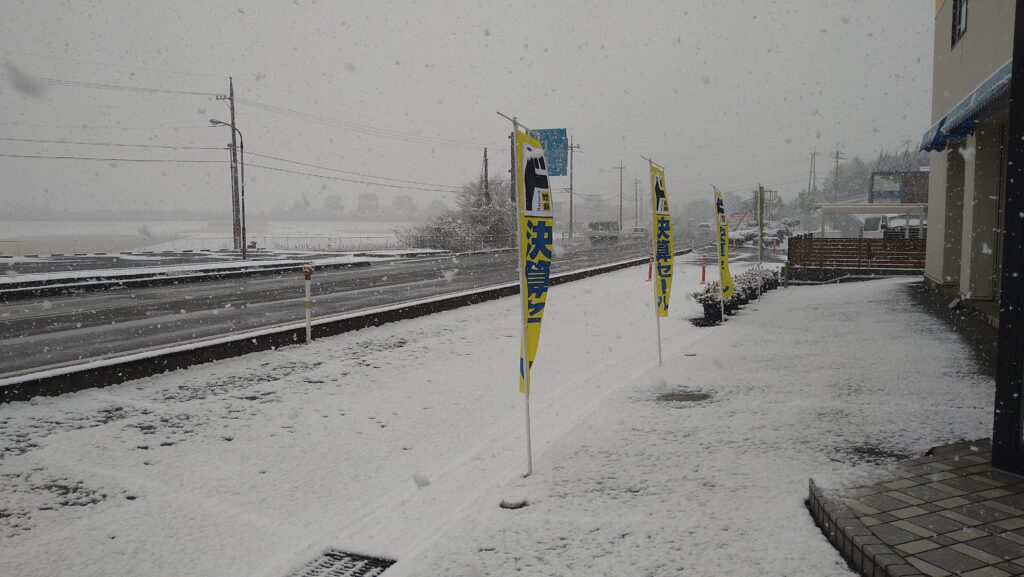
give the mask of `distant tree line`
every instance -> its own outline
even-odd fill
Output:
[[[422,209],[411,195],[403,194],[392,197],[390,205],[383,204],[377,194],[368,192],[357,195],[355,206],[346,207],[344,197],[334,194],[325,196],[318,207],[303,193],[286,209],[275,211],[272,217],[276,220],[286,220],[329,221],[338,220],[361,221],[419,220],[426,216],[433,216],[446,212],[447,208],[440,200],[433,200]]]
[[[901,152],[882,151],[872,161],[865,161],[856,156],[839,164],[839,172],[837,177],[835,164],[832,164],[826,177],[809,191],[805,188],[799,192],[797,198],[790,206],[788,214],[806,220],[816,213],[815,205],[828,202],[841,202],[862,197],[866,203],[869,191],[871,173],[881,171],[915,171],[930,164],[927,152],[912,150],[908,148]]]
[[[511,197],[511,191],[508,179],[500,177],[491,177],[485,187],[483,179],[464,185],[457,195],[454,209],[444,211],[425,224],[394,231],[399,241],[407,247],[449,250],[456,252],[510,247],[515,245],[516,226]]]

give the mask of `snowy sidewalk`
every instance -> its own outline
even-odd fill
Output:
[[[528,575],[853,575],[812,521],[804,504],[809,476],[831,485],[866,478],[890,462],[876,455],[920,455],[932,445],[986,435],[991,419],[992,385],[974,374],[967,350],[936,321],[912,310],[904,294],[906,279],[821,287],[804,287],[772,292],[720,328],[708,329],[705,338],[672,347],[672,361],[618,391],[541,457],[535,478],[510,482],[482,501],[475,516],[447,534],[410,575],[485,575],[522,573]],[[656,397],[667,390],[711,393],[711,400],[694,404],[657,402]],[[499,498],[527,498],[532,505],[514,512],[497,508]]]
[[[674,292],[673,316],[662,324],[666,364],[658,369],[649,288],[639,267],[552,288],[534,378],[535,476],[523,480],[522,401],[514,385],[518,337],[514,299],[506,299],[289,348],[180,371],[115,387],[1,407],[0,575],[285,575],[329,547],[399,559],[385,575],[852,575],[809,518],[804,502],[808,476],[826,485],[877,473],[880,465],[864,455],[914,455],[935,444],[986,435],[991,413],[991,384],[975,374],[965,347],[936,321],[911,309],[902,279],[774,291],[720,327],[696,328],[685,320],[700,308],[685,298],[699,272],[684,264]],[[701,391],[711,398],[695,403],[657,401],[659,393]],[[500,509],[497,503],[506,498],[529,500],[522,510]]]

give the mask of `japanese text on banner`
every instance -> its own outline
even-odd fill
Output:
[[[520,391],[527,393],[526,377],[536,357],[549,282],[554,234],[553,212],[544,151],[539,142],[521,131],[516,134],[517,156],[517,203],[519,223],[520,264],[523,268],[521,276],[521,292],[525,342],[521,343],[520,376]]]
[[[733,283],[729,269],[729,231],[728,222],[721,193],[716,189],[714,190],[717,215],[719,258],[722,299],[728,299],[733,295],[734,289]]]
[[[658,316],[667,318],[674,268],[674,239],[668,203],[664,170],[652,163],[651,168],[652,204],[654,219],[654,233],[655,305]]]

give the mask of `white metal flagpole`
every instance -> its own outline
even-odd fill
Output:
[[[652,284],[654,311],[656,322],[659,367],[662,366],[662,348],[660,326],[660,316],[658,312],[658,285],[656,261],[657,253],[657,231],[658,227],[657,214],[656,198],[652,195],[651,201],[652,205],[652,251],[651,255],[652,277]],[[646,159],[649,163],[649,179],[651,178],[651,174],[654,164],[652,160]]]
[[[662,366],[662,347],[661,343],[660,322],[660,316],[657,316],[657,310],[656,313],[656,323],[657,329],[658,349],[658,353],[659,367]]]
[[[533,471],[532,458],[532,446],[530,412],[530,370],[528,357],[526,292],[525,269],[522,259],[523,255],[520,202],[525,201],[519,196],[517,183],[518,173],[518,154],[517,137],[520,126],[516,118],[512,116],[513,129],[510,140],[512,152],[511,188],[515,195],[514,209],[517,233],[518,261],[518,273],[520,286],[521,320],[522,329],[521,334],[521,363],[520,368],[524,385],[524,401],[526,432],[527,471],[526,476],[531,476]],[[502,113],[498,112],[502,117],[509,118]]]
[[[765,214],[764,211],[764,197],[765,193],[763,185],[758,184],[758,191],[757,205],[758,215],[758,263],[757,267],[758,273],[758,300],[762,295],[763,275],[762,271],[764,251],[765,246],[764,239]]]
[[[312,308],[311,291],[311,280],[312,268],[309,266],[304,266],[302,269],[305,279],[305,298],[304,303],[306,327],[306,342],[308,343],[312,341],[311,330],[311,312]]]

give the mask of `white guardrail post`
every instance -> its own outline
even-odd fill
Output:
[[[309,266],[303,266],[302,271],[305,278],[305,298],[304,302],[306,326],[306,342],[308,343],[312,341],[311,328],[311,313],[312,309],[311,290],[311,282],[312,268]]]

